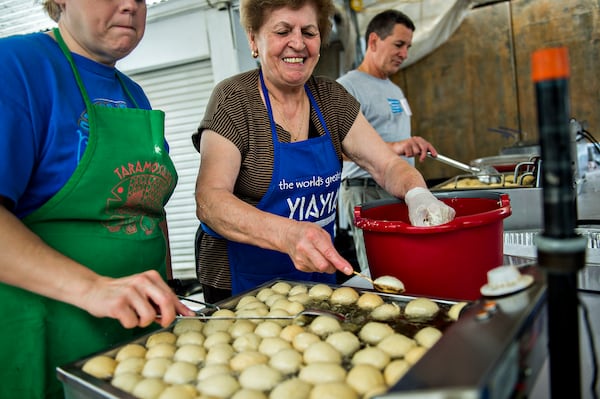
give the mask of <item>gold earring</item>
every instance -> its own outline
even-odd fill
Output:
[[[253,58],[257,58],[258,56],[258,50],[252,50],[251,54]]]

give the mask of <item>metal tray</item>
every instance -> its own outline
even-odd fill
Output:
[[[172,326],[149,333],[135,340],[123,343],[107,350],[98,352],[79,360],[57,368],[57,375],[63,384],[66,399],[111,399],[118,398],[135,399],[134,396],[113,386],[107,381],[96,378],[82,371],[82,368],[86,361],[97,355],[107,355],[114,357],[120,348],[127,344],[132,343],[144,344],[150,335],[163,331],[172,331]],[[310,287],[316,284],[311,282],[276,279],[254,289],[217,303],[220,308],[233,308],[243,296],[254,295],[264,288],[269,287],[278,282],[286,282],[292,284],[304,284]],[[413,296],[380,293],[370,289],[363,289],[354,287],[358,293],[371,292],[376,293],[389,302],[407,303],[417,297]],[[430,297],[443,309],[447,309],[458,301]],[[444,332],[459,322],[453,322],[447,327],[441,328]],[[464,312],[475,304],[469,302],[462,312]],[[211,313],[215,310],[206,308],[200,311],[207,313]],[[333,289],[341,287],[341,285],[329,285]]]

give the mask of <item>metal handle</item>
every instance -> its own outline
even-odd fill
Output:
[[[447,164],[454,167],[470,173],[479,173],[481,169],[473,167],[440,154],[434,157],[429,151],[427,155],[431,158],[435,159],[439,161]]]

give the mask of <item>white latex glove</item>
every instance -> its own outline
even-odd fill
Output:
[[[429,190],[421,187],[417,187],[408,191],[405,197],[405,201],[408,207],[411,224],[415,226],[434,226],[446,223],[454,219],[455,214],[455,210],[436,198]]]

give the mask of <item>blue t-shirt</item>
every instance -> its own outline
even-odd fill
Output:
[[[73,173],[87,146],[88,126],[85,105],[70,65],[56,42],[46,33],[25,34],[0,39],[0,75],[2,82],[0,89],[0,196],[7,198],[14,204],[13,212],[21,219],[40,207],[61,189]],[[123,89],[116,74],[119,74],[140,108],[150,109],[150,103],[140,86],[115,69],[73,53],[74,60],[92,103],[115,107],[135,107]]]

